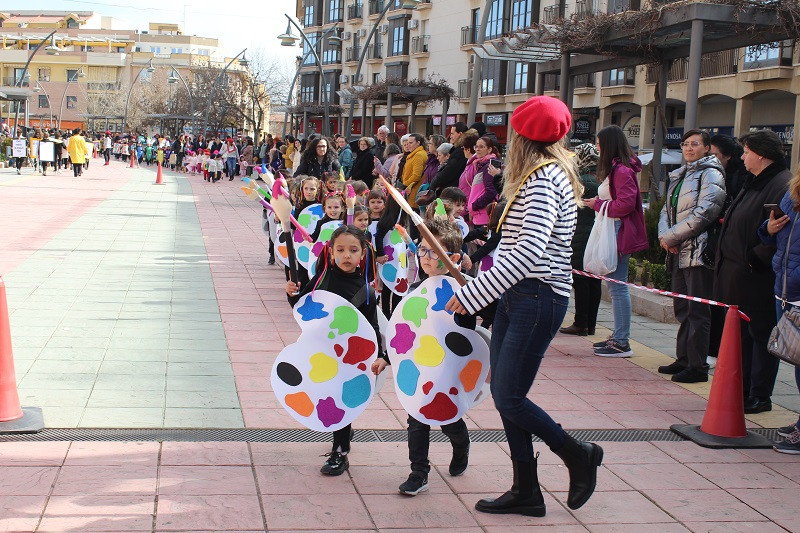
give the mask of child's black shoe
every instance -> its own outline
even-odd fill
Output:
[[[268,265],[274,265],[275,263],[275,259],[274,254],[270,254],[268,260]]]
[[[349,461],[346,454],[344,455],[336,451],[332,451],[328,456],[328,458],[320,470],[321,473],[326,475],[337,476],[343,474],[349,467]]]
[[[449,467],[449,474],[454,477],[462,475],[467,470],[469,459],[469,442],[466,447],[453,449],[453,455]]]
[[[399,488],[399,493],[407,495],[414,496],[421,492],[428,490],[427,477],[424,473],[412,471],[408,478]]]

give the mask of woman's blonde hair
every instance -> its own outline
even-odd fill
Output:
[[[793,207],[795,211],[800,211],[800,169],[793,175],[788,184],[788,189],[791,199],[793,203]]]
[[[546,144],[528,139],[512,130],[510,142],[506,157],[506,167],[503,173],[504,177],[504,184],[502,194],[510,203],[513,199],[522,182],[530,176],[536,166],[547,160],[553,160],[565,173],[572,187],[575,200],[579,206],[583,190],[583,186],[578,174],[573,154],[563,145],[563,140],[550,144]]]

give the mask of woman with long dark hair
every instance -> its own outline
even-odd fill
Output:
[[[617,269],[606,276],[610,278],[627,282],[629,259],[631,254],[648,248],[649,244],[645,227],[642,203],[637,174],[642,168],[641,162],[634,154],[620,126],[612,125],[600,130],[597,135],[597,144],[599,155],[597,176],[600,183],[597,197],[584,200],[584,204],[598,212],[604,204],[608,204],[606,214],[615,220],[618,260]],[[607,282],[607,287],[611,296],[614,321],[614,330],[608,340],[594,344],[594,355],[606,357],[628,357],[633,354],[629,344],[631,314],[632,310],[630,296],[627,286],[617,283]]]
[[[578,441],[569,435],[543,410],[528,397],[542,360],[566,313],[571,285],[570,242],[575,229],[577,205],[583,190],[572,158],[562,141],[571,126],[571,113],[564,103],[548,96],[534,96],[517,108],[511,118],[512,131],[502,196],[508,201],[498,224],[502,237],[493,267],[459,289],[447,304],[447,310],[463,314],[474,314],[499,298],[490,345],[491,390],[495,405],[501,416],[510,449],[514,475],[512,488],[498,498],[480,500],[475,507],[479,512],[545,516],[545,503],[538,483],[537,460],[533,450],[532,435],[539,437],[568,467],[570,482],[567,504],[571,510],[581,507],[593,493],[604,450],[596,444]]]
[[[375,177],[373,174],[375,168],[374,161],[374,157],[369,137],[361,137],[357,142],[358,149],[354,152],[355,155],[350,172],[350,177],[354,180],[360,180],[367,184],[368,188],[371,189],[374,183]]]
[[[321,180],[325,172],[339,172],[340,166],[338,159],[333,150],[329,148],[327,139],[323,138],[316,138],[309,142],[302,154],[299,165],[294,171],[295,174],[313,176]]]

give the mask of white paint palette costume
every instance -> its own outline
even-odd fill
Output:
[[[334,231],[343,224],[341,220],[331,220],[322,225],[317,241],[312,244],[304,240],[302,242],[295,245],[295,249],[298,261],[308,272],[310,278],[315,275],[317,261],[326,245],[330,239]]]
[[[303,331],[295,343],[285,347],[277,357],[271,372],[271,384],[276,397],[293,418],[311,430],[329,432],[340,429],[353,422],[365,409],[376,392],[375,377],[371,372],[371,366],[377,357],[377,339],[375,331],[366,318],[347,300],[328,291],[317,290],[302,297],[293,308],[294,317]]]
[[[475,331],[456,325],[453,314],[444,308],[458,286],[453,278],[446,276],[436,276],[427,279],[401,301],[390,318],[386,336],[388,354],[394,374],[396,391],[401,405],[413,417],[423,423],[438,426],[454,422],[463,416],[474,403],[486,380],[489,369],[489,347],[481,335]]]
[[[324,216],[322,204],[316,203],[305,208],[296,218],[298,222],[309,234],[313,233],[319,220]],[[288,254],[288,249],[286,245],[280,238],[283,232],[280,224],[278,224],[276,230],[275,240],[272,242],[276,243],[276,252],[279,259],[286,267],[289,267]],[[294,231],[295,255],[299,255],[298,252],[299,245],[305,241],[299,231]],[[298,256],[298,262],[302,263]]]

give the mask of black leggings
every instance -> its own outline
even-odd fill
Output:
[[[82,164],[78,163],[73,163],[73,169],[74,177],[75,177],[79,176],[81,172]]]

